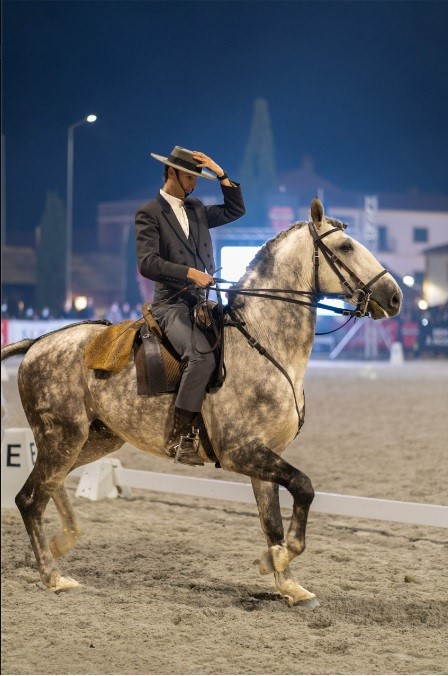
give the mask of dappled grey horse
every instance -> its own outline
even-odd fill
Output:
[[[207,395],[202,413],[222,468],[250,477],[268,547],[257,562],[261,574],[273,573],[277,590],[293,604],[308,602],[315,597],[295,581],[290,570],[290,562],[304,550],[307,516],[314,494],[310,478],[280,457],[299,431],[304,419],[303,381],[314,338],[317,302],[323,294],[345,294],[360,316],[368,313],[375,320],[399,314],[402,293],[394,280],[366,248],[348,236],[342,223],[324,216],[321,202],[313,199],[310,222],[295,223],[261,248],[237,285],[229,293],[229,314],[233,324],[224,328],[227,377],[221,389]],[[174,395],[170,393],[143,398],[137,394],[135,365],[131,357],[126,368],[104,380],[85,367],[83,359],[84,348],[106,326],[86,323],[67,327],[36,340],[26,339],[2,349],[2,358],[25,353],[19,369],[18,384],[24,410],[35,438],[38,453],[35,466],[16,499],[34,551],[43,584],[56,592],[79,585],[75,580],[62,575],[55,559],[69,551],[79,537],[80,529],[63,483],[69,471],[115,451],[127,441],[140,449],[163,457],[174,409]],[[49,541],[43,529],[43,514],[51,497],[61,517],[62,530]],[[285,537],[278,497],[279,486],[285,487],[293,497],[292,517]]]

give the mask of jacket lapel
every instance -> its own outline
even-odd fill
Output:
[[[156,198],[160,204],[162,208],[163,213],[168,223],[175,233],[185,246],[194,254],[194,251],[181,226],[179,222],[171,208],[168,202],[159,193]]]

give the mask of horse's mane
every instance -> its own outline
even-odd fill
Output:
[[[286,230],[282,231],[273,238],[267,241],[259,250],[246,268],[246,271],[236,284],[239,287],[243,286],[251,272],[260,265],[269,265],[268,260],[272,255],[273,248],[277,243],[288,236],[293,230],[297,230],[308,224],[305,222],[295,222]]]
[[[247,267],[245,272],[238,282],[229,288],[230,292],[234,287],[243,288],[249,276],[254,269],[269,268],[273,255],[273,250],[277,243],[287,237],[291,232],[299,229],[308,224],[307,222],[301,221],[294,223],[287,229],[279,233],[273,238],[269,240],[261,247]],[[240,306],[244,305],[244,298],[240,296],[229,295],[228,305],[235,309]]]
[[[278,242],[289,236],[292,231],[298,230],[309,224],[305,221],[296,221],[287,229],[282,231],[268,241],[261,247],[247,267],[243,276],[239,279],[237,283],[230,287],[229,292],[234,287],[243,288],[249,276],[256,268],[261,269],[270,267],[270,263],[272,259],[273,251]],[[244,297],[229,295],[228,305],[235,309],[244,304]],[[347,226],[337,219],[325,216],[325,220],[335,227],[345,228]]]

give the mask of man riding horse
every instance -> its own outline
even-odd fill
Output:
[[[135,226],[138,266],[142,275],[156,282],[152,312],[171,344],[187,365],[183,372],[175,403],[175,416],[166,451],[167,455],[177,457],[178,461],[191,465],[204,464],[194,448],[192,429],[196,415],[200,412],[208,383],[215,366],[215,359],[207,339],[200,329],[192,324],[191,313],[193,307],[205,299],[205,288],[213,283],[215,268],[212,243],[209,229],[235,221],[246,213],[240,185],[231,181],[221,167],[205,154],[175,146],[170,155],[165,157],[151,153],[152,157],[164,164],[164,185],[157,197],[142,205],[136,213]],[[189,198],[195,187],[198,177],[219,181],[225,203],[218,205],[204,205],[200,200]],[[213,174],[202,170],[208,168]]]

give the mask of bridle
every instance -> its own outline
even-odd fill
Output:
[[[289,303],[328,310],[341,315],[358,318],[368,316],[368,307],[372,292],[373,285],[388,271],[384,268],[368,282],[364,283],[352,269],[335,253],[323,242],[324,238],[337,231],[341,231],[348,226],[342,223],[319,235],[313,222],[309,222],[308,227],[313,240],[314,251],[313,258],[314,291],[305,291],[289,289],[259,288],[238,288],[237,283],[223,279],[215,278],[216,286],[210,288],[219,290],[218,283],[232,283],[231,287],[225,291],[230,299],[233,295],[252,296],[264,298],[268,300],[279,300]],[[319,280],[320,252],[340,281],[348,293],[328,293],[322,292]],[[293,296],[307,296],[312,299],[322,297],[327,298],[340,299],[352,305],[356,305],[355,309],[347,309],[329,305],[317,300],[304,300]],[[341,271],[347,273],[349,280]]]
[[[333,232],[344,230],[347,226],[343,223],[319,235],[313,222],[308,223],[309,230],[313,239],[314,248],[313,265],[314,284],[317,295],[321,293],[319,279],[319,252],[322,252],[325,259],[332,270],[349,293],[346,297],[353,298],[358,295],[356,302],[356,309],[349,312],[356,317],[364,317],[368,312],[368,306],[372,292],[372,286],[388,271],[383,268],[382,271],[372,278],[368,283],[364,283],[352,269],[333,252],[332,252],[322,240]],[[340,270],[343,269],[356,284],[356,286],[352,286]]]

